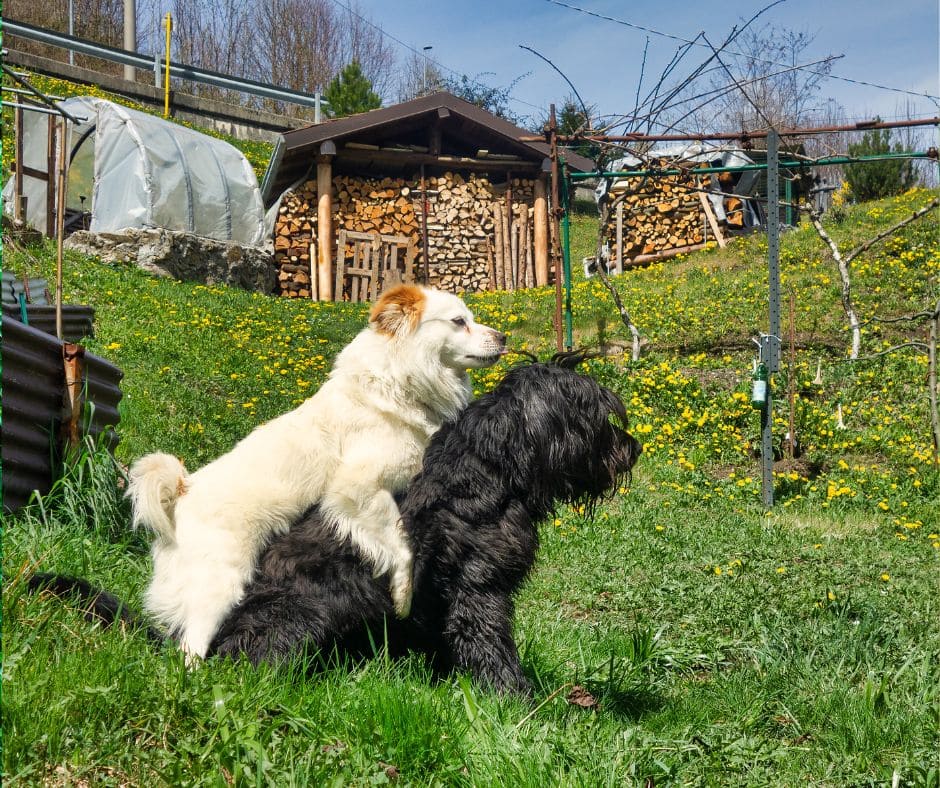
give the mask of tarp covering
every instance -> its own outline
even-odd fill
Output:
[[[57,103],[81,122],[69,125],[68,154],[71,161],[66,208],[91,212],[90,232],[114,232],[129,228],[158,228],[187,232],[203,237],[250,246],[262,246],[265,235],[263,205],[255,173],[242,153],[227,143],[163,119],[97,98],[75,97]],[[24,111],[24,164],[45,171],[47,158],[47,116]],[[46,229],[46,181],[25,176],[23,190],[27,198],[27,221],[41,231]],[[13,177],[4,185],[4,211],[12,215]]]

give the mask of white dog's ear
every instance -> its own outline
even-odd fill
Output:
[[[419,323],[425,307],[426,295],[421,288],[413,285],[399,285],[385,291],[373,307],[370,314],[370,320],[379,332],[393,336],[397,334],[414,331]]]

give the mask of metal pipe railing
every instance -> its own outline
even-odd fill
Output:
[[[733,173],[739,172],[767,170],[767,163],[753,163],[745,165],[696,167],[692,164],[683,168],[653,169],[594,172],[572,172],[570,176],[572,180],[584,180],[602,177],[608,178],[687,175],[697,175],[727,172]],[[793,169],[832,165],[839,165],[896,159],[910,159],[937,158],[937,153],[930,151],[924,152],[900,152],[859,156],[835,156],[802,160],[781,160],[778,166],[783,169]]]
[[[15,36],[114,62],[149,70],[153,68],[154,56],[126,51],[9,19],[3,18],[3,28],[5,36]],[[290,90],[254,80],[236,77],[180,63],[170,62],[170,76],[278,101],[316,108],[325,103],[320,95]]]

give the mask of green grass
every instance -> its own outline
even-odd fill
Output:
[[[754,449],[759,424],[747,401],[751,335],[766,324],[764,245],[758,237],[622,276],[615,282],[650,344],[639,364],[617,356],[588,363],[585,369],[623,395],[645,450],[633,482],[590,519],[566,508],[544,526],[538,566],[518,599],[517,633],[524,666],[537,689],[534,705],[486,693],[461,677],[435,682],[419,659],[326,665],[312,678],[295,667],[272,669],[215,661],[188,671],[177,653],[152,649],[139,633],[102,631],[62,604],[23,593],[23,580],[35,567],[87,576],[139,604],[149,565],[147,543],[129,530],[118,465],[101,453],[87,452],[47,500],[5,521],[3,619],[4,780],[10,784],[183,784],[646,785],[891,785],[937,786],[940,739],[938,595],[940,560],[940,481],[932,466],[922,358],[906,352],[854,365],[843,362],[847,340],[834,268],[810,229],[783,238],[782,274],[796,294],[796,420],[805,456],[777,467],[775,511],[762,511]],[[176,282],[70,255],[66,267],[66,300],[95,305],[97,334],[87,345],[125,370],[119,462],[156,449],[174,452],[195,467],[229,448],[255,424],[293,406],[320,385],[334,355],[366,320],[362,306],[312,304]],[[936,222],[923,222],[859,259],[856,270],[860,312],[896,316],[935,298],[940,261]],[[552,346],[553,291],[468,297],[480,320],[510,332],[512,342],[546,354]],[[628,340],[602,287],[575,277],[575,335],[590,339]],[[846,246],[870,236],[929,198],[922,192],[853,209],[832,232]],[[53,249],[42,247],[6,255],[16,271],[52,276]],[[916,333],[893,323],[863,334],[863,354]],[[573,259],[590,252],[596,227],[581,216],[573,223]],[[593,695],[598,706],[583,708],[565,699],[575,684]],[[476,390],[492,387],[506,369],[475,374]],[[778,442],[788,422],[784,397],[774,414]],[[842,404],[846,429],[836,427],[835,404]],[[821,359],[822,384],[811,382]]]

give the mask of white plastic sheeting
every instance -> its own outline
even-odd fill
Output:
[[[230,144],[165,120],[97,98],[79,97],[58,102],[62,108],[82,122],[69,125],[68,151],[72,165],[67,192],[68,209],[91,211],[90,232],[115,232],[129,228],[162,228],[252,247],[262,247],[265,238],[264,211],[256,176],[245,156]],[[24,112],[24,159],[26,166],[46,171],[47,151],[47,116],[38,113]],[[46,181],[25,176],[23,190],[27,197],[27,220],[38,229],[46,230]],[[13,180],[11,176],[3,191],[5,212],[12,214]]]

